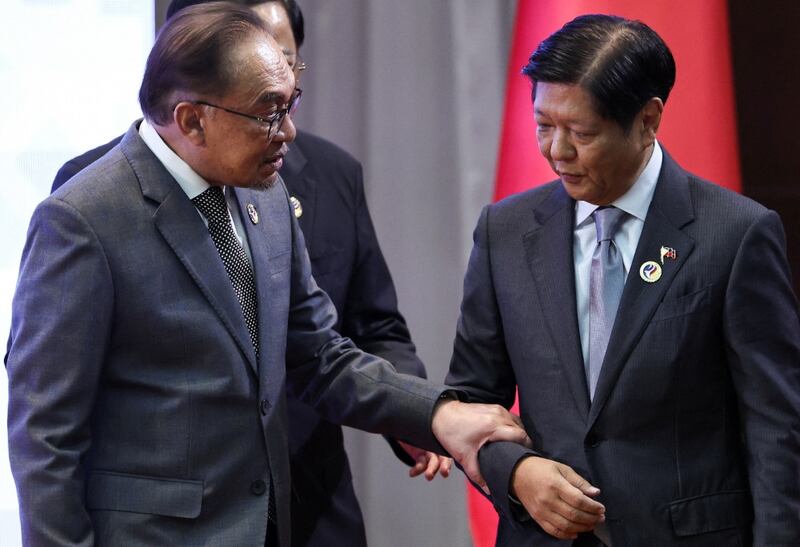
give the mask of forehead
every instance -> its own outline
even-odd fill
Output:
[[[533,106],[535,115],[557,118],[585,120],[597,120],[601,118],[596,109],[594,100],[588,91],[580,85],[539,82],[536,86]]]
[[[259,103],[284,103],[290,99],[295,87],[294,77],[282,51],[273,39],[266,34],[258,36],[239,46],[234,62],[238,63],[239,67],[236,78],[237,82],[232,93],[238,96],[239,100],[254,104]]]

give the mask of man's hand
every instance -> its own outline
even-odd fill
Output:
[[[409,476],[412,478],[424,473],[425,478],[429,481],[433,480],[436,476],[437,472],[444,478],[448,477],[452,464],[452,459],[447,457],[438,455],[432,452],[427,451],[400,441],[397,441],[404,451],[416,462],[414,466],[409,469]]]
[[[600,490],[589,483],[568,466],[551,460],[533,456],[522,459],[514,471],[511,479],[512,493],[524,506],[533,519],[549,534],[560,539],[576,539],[578,533],[592,530],[599,523],[605,521],[605,506],[591,498],[599,494]]]
[[[454,400],[445,400],[438,403],[433,415],[432,432],[443,447],[461,466],[469,478],[488,493],[486,483],[481,474],[478,463],[478,451],[486,442],[509,441],[531,447],[532,443],[523,427],[520,419],[499,405],[465,403]]]

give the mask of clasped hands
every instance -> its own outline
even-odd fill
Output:
[[[469,479],[488,492],[486,482],[480,472],[478,461],[478,451],[486,442],[509,441],[531,447],[532,443],[525,430],[519,417],[512,414],[500,405],[476,403],[466,403],[455,400],[441,400],[433,411],[432,432],[444,449],[458,462]]]
[[[485,481],[479,472],[477,453],[486,442],[505,441],[515,442],[530,447],[531,442],[525,431],[519,418],[498,405],[474,403],[463,403],[453,399],[439,402],[434,411],[432,431],[444,449],[457,460],[469,478],[488,492]],[[415,462],[409,471],[409,476],[414,477],[424,474],[427,480],[433,480],[438,472],[443,477],[449,476],[453,459],[408,444],[401,441],[397,442]]]

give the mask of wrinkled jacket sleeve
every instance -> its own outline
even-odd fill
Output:
[[[85,488],[82,464],[90,445],[90,418],[109,336],[114,296],[110,273],[104,253],[92,229],[76,209],[52,196],[42,203],[34,213],[23,253],[17,289],[13,300],[11,346],[8,358],[9,394],[8,432],[11,468],[17,487],[24,545],[93,545],[93,531],[84,503]]]
[[[499,404],[509,409],[515,401],[516,381],[506,349],[502,324],[493,285],[489,235],[489,226],[491,209],[488,205],[482,212],[473,236],[474,242],[465,277],[463,297],[449,372],[445,381],[448,385],[466,392],[472,401]],[[491,491],[491,500],[497,510],[503,514],[511,521],[527,518],[525,513],[512,503],[509,496],[510,480],[514,469],[520,460],[535,453],[524,446],[508,442],[486,444],[479,452],[479,461],[482,473]]]
[[[431,431],[432,414],[436,402],[445,389],[419,378],[398,374],[390,363],[358,349],[350,339],[341,336],[333,330],[336,320],[336,311],[326,294],[319,288],[311,274],[311,268],[302,233],[296,220],[292,216],[293,230],[292,273],[287,350],[287,387],[292,394],[316,408],[318,412],[328,420],[360,429],[390,436],[429,450],[444,452]]]
[[[800,545],[800,325],[797,303],[791,287],[791,276],[786,258],[785,239],[781,223],[776,213],[768,211],[754,222],[746,232],[736,256],[726,292],[723,326],[733,382],[737,391],[739,411],[748,459],[748,472],[754,510],[753,545]]]

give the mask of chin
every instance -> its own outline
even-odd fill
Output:
[[[607,205],[610,201],[603,203],[605,200],[605,196],[601,195],[592,188],[587,188],[583,186],[570,185],[562,182],[562,186],[568,195],[575,201],[582,201],[600,206],[603,205]]]
[[[591,194],[585,192],[582,188],[567,184],[562,182],[562,186],[567,194],[574,200],[579,201],[589,201],[591,200],[586,198],[592,198]]]
[[[278,179],[278,173],[274,172],[266,177],[260,179],[252,186],[255,188],[264,189],[268,189],[275,185]]]

